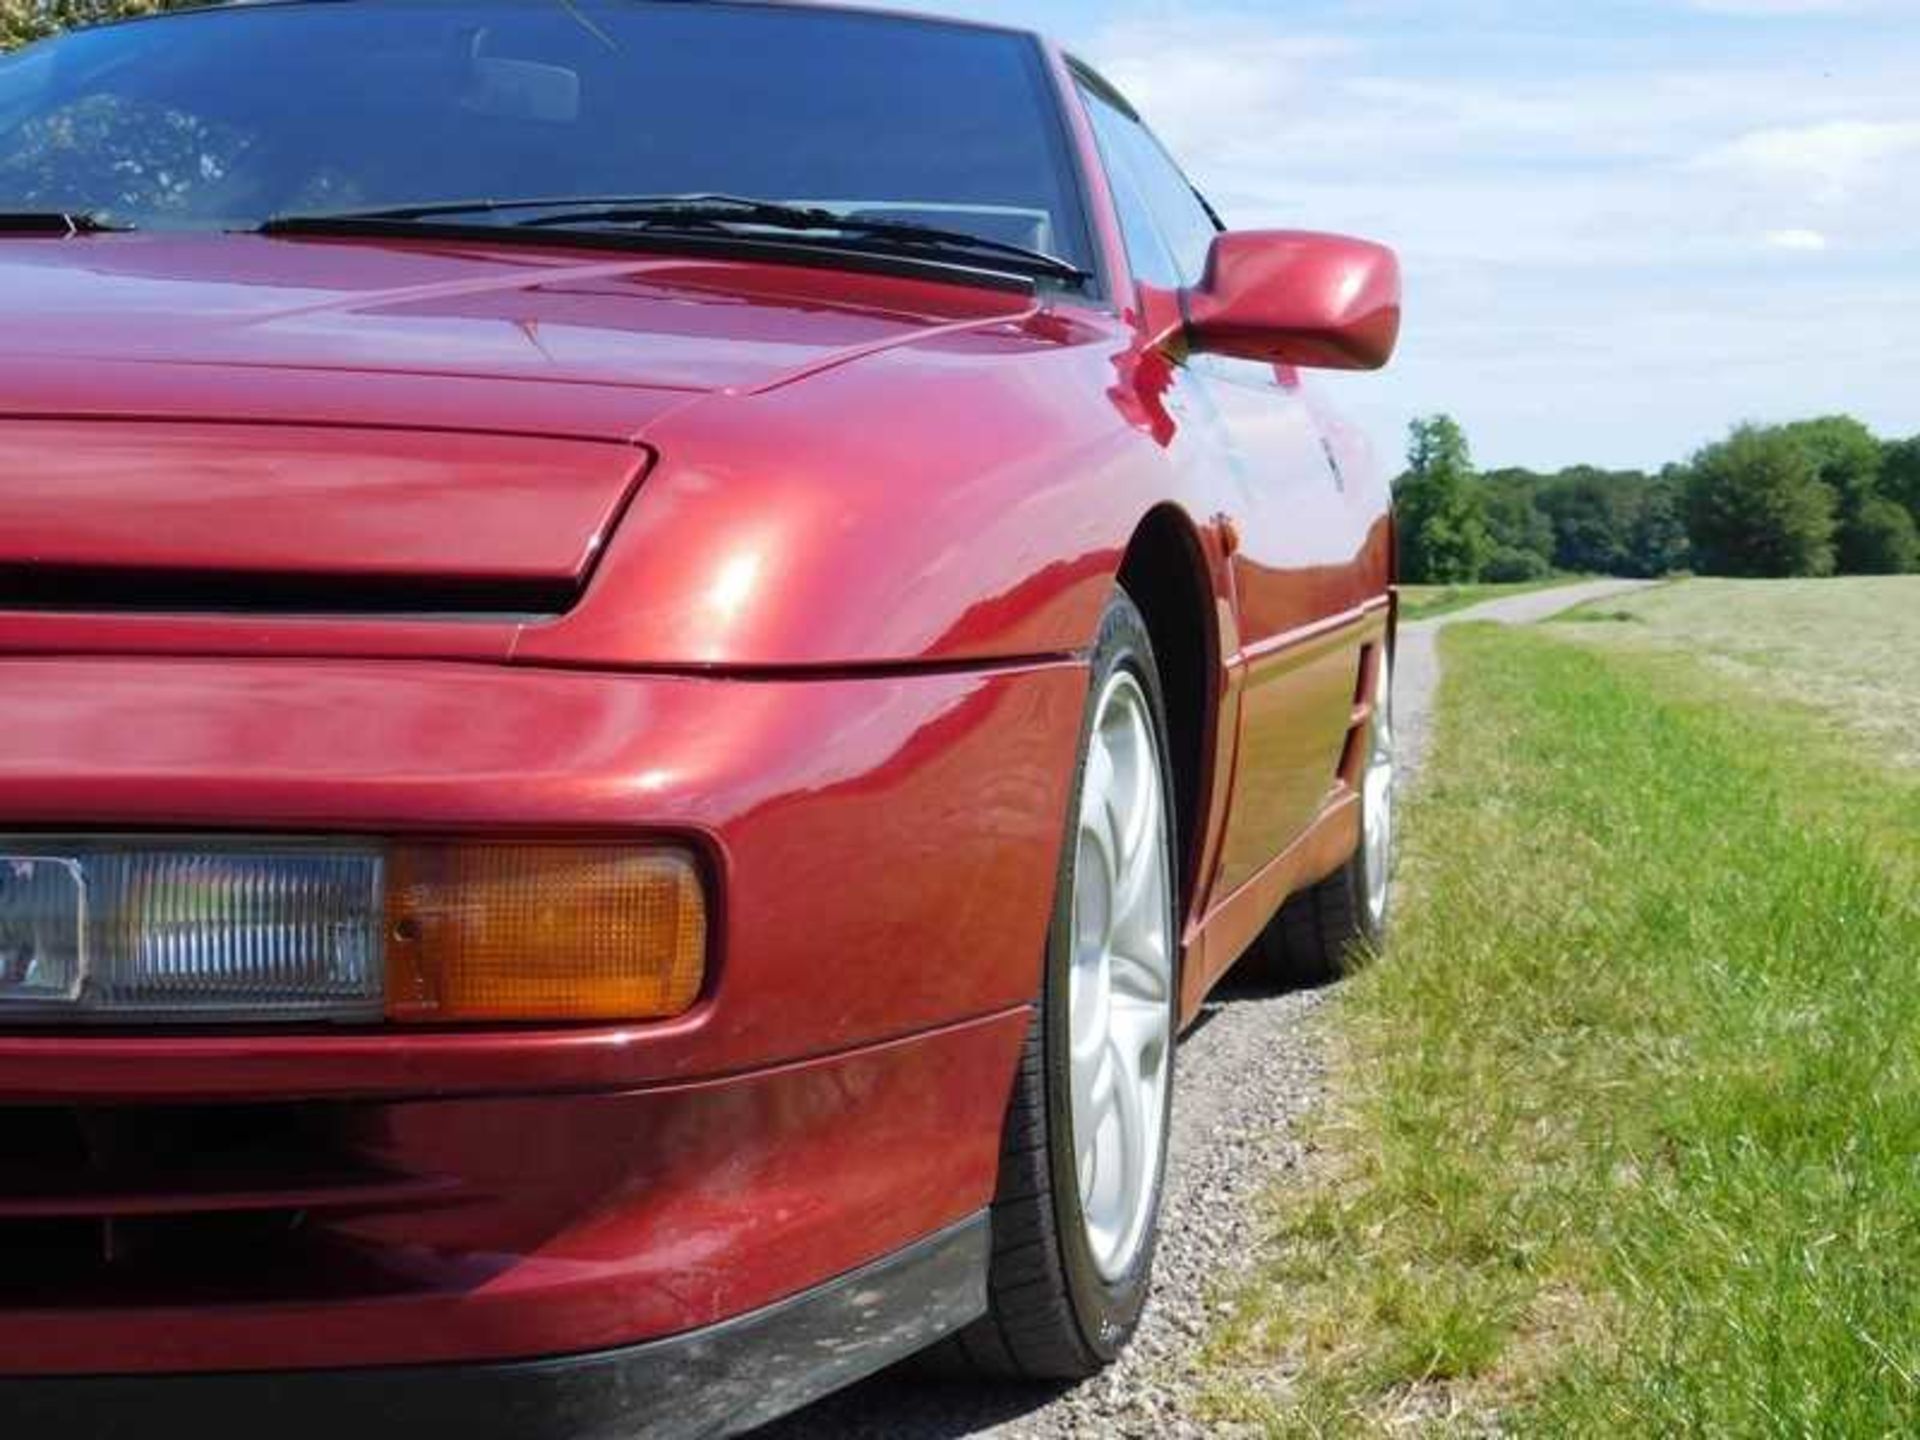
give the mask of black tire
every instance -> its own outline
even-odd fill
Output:
[[[1376,948],[1383,937],[1369,924],[1363,899],[1365,857],[1359,851],[1335,874],[1290,898],[1256,941],[1254,957],[1261,975],[1270,982],[1289,988],[1310,988],[1333,983],[1348,974],[1361,956]]]
[[[1092,678],[1063,845],[1040,1004],[1017,1074],[1004,1129],[998,1186],[993,1208],[989,1314],[950,1339],[935,1359],[940,1369],[1008,1379],[1077,1380],[1095,1374],[1116,1358],[1136,1328],[1148,1295],[1164,1183],[1171,1107],[1171,1061],[1147,1236],[1127,1274],[1111,1284],[1098,1271],[1088,1245],[1075,1172],[1067,1033],[1067,991],[1074,887],[1074,840],[1095,704],[1115,670],[1130,666],[1150,701],[1168,826],[1176,826],[1163,694],[1147,628],[1131,599],[1120,590],[1106,608],[1092,657]],[[1176,888],[1169,863],[1169,934],[1178,940]],[[1168,1006],[1177,1011],[1177,957]],[[1168,859],[1177,854],[1177,836],[1170,836]]]
[[[1391,914],[1391,889],[1384,909],[1376,919],[1365,900],[1372,884],[1367,847],[1363,842],[1338,872],[1290,898],[1256,941],[1249,960],[1259,975],[1270,983],[1291,988],[1307,988],[1333,983],[1352,971],[1363,958],[1383,950]],[[1391,715],[1390,683],[1386,704]]]

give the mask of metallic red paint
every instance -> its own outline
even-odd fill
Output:
[[[810,1287],[976,1211],[990,1198],[1007,1078],[1029,1022],[1084,680],[1076,666],[786,681],[536,672],[486,664],[34,658],[0,661],[10,738],[0,756],[10,826],[674,837],[695,843],[712,869],[720,945],[709,993],[689,1016],[662,1024],[409,1032],[0,1034],[0,1094],[11,1105],[136,1117],[149,1105],[340,1106],[351,1120],[337,1150],[386,1177],[449,1183],[451,1191],[271,1193],[312,1184],[301,1165],[178,1192],[177,1182],[139,1174],[108,1199],[87,1182],[37,1191],[75,1220],[159,1209],[306,1211],[298,1246],[241,1236],[243,1269],[203,1253],[195,1285],[173,1292],[133,1262],[91,1279],[0,1276],[0,1374],[97,1370],[105,1346],[116,1370],[309,1367],[574,1352],[681,1332]]]
[[[85,242],[88,325],[62,326],[44,307],[73,291],[46,279],[65,242],[11,241],[0,252],[0,300],[32,321],[0,357],[0,417],[205,422],[209,415],[295,430],[350,426],[645,443],[661,455],[580,606],[558,620],[450,627],[270,617],[133,617],[104,628],[96,615],[23,614],[0,623],[0,650],[120,649],[198,653],[508,655],[521,662],[620,667],[839,667],[1071,654],[1081,647],[1141,515],[1172,497],[1196,523],[1277,500],[1219,466],[1205,414],[1181,418],[1180,381],[1125,314],[1028,302],[991,291],[781,266],[648,259],[577,266],[543,251],[216,237],[105,237]],[[1324,567],[1334,593],[1298,605],[1295,624],[1378,592],[1376,580],[1347,569],[1357,554],[1349,537],[1289,526],[1283,570]],[[272,533],[241,512],[208,514],[204,523],[231,569],[269,562]],[[528,335],[553,353],[620,356],[588,370],[547,363]],[[419,273],[432,260],[454,276],[435,299]],[[522,348],[521,373],[500,374],[502,334]],[[263,250],[284,252],[292,277],[276,290]],[[1325,474],[1310,427],[1289,444]],[[583,269],[603,303],[582,309],[574,292]],[[126,346],[110,343],[105,315],[125,314]],[[1298,404],[1277,422],[1306,427]],[[209,313],[203,326],[158,320]],[[31,468],[11,482],[31,495]],[[349,340],[372,317],[358,351]]]
[[[1064,59],[1048,52],[1086,182],[1112,306],[815,267],[462,243],[142,236],[0,243],[0,512],[98,566],[342,569],[369,539],[416,575],[579,574],[599,550],[579,603],[552,617],[0,610],[0,828],[673,837],[698,848],[714,886],[717,939],[709,991],[687,1017],[654,1025],[473,1030],[0,1034],[0,1105],[138,1119],[154,1107],[324,1107],[331,1145],[374,1175],[374,1192],[301,1174],[235,1176],[226,1209],[309,1200],[315,1251],[278,1250],[247,1276],[202,1251],[207,1273],[172,1290],[0,1282],[0,1373],[289,1367],[546,1354],[672,1334],[802,1290],[979,1209],[991,1195],[999,1123],[1039,975],[1096,618],[1147,515],[1185,535],[1207,612],[1211,733],[1201,736],[1185,1014],[1289,890],[1329,873],[1355,845],[1353,792],[1338,772],[1358,726],[1358,677],[1389,631],[1390,530],[1385,485],[1285,369],[1191,350],[1341,364],[1381,352],[1387,268],[1377,253],[1323,248],[1311,293],[1258,317],[1282,329],[1339,331],[1321,348],[1253,344],[1206,301],[1136,287]],[[401,535],[339,464],[385,457],[416,465],[429,526]],[[64,509],[43,482],[120,454],[125,511]],[[254,483],[274,464],[323,458],[340,483],[283,503]],[[53,1195],[69,1217],[185,1203],[177,1180],[142,1193]],[[176,527],[179,477],[222,469],[241,483]],[[1229,236],[1214,269],[1220,296],[1261,267]],[[527,503],[514,474],[553,456],[554,505]],[[643,454],[658,457],[615,525],[616,496]],[[0,536],[0,564],[41,552],[14,530]],[[444,519],[447,483],[470,487],[457,522]]]
[[[1401,279],[1397,257],[1383,246],[1350,237],[1291,231],[1227,233],[1215,245],[1207,277],[1188,299],[1186,337],[1193,350],[1286,365],[1368,370],[1386,366],[1396,346],[1401,322]]]
[[[885,1040],[1029,1003],[1035,993],[1085,679],[1073,664],[874,678],[765,680],[551,673],[496,666],[316,661],[14,659],[0,662],[9,739],[0,750],[0,782],[9,826],[385,834],[664,836],[688,839],[708,858],[717,892],[718,956],[708,998],[684,1020],[613,1029],[402,1034],[0,1037],[0,1095],[50,1100],[63,1094],[144,1099],[353,1094],[630,1085],[731,1073]]]
[[[614,1092],[438,1098],[422,1078],[409,1082],[415,1098],[337,1107],[329,1120],[339,1152],[388,1174],[431,1182],[382,1202],[346,1192],[308,1197],[305,1224],[268,1241],[237,1227],[234,1253],[202,1253],[192,1278],[141,1264],[138,1250],[111,1279],[50,1276],[25,1257],[0,1279],[0,1374],[245,1370],[400,1364],[581,1352],[696,1329],[819,1283],[981,1209],[992,1195],[1005,1086],[1029,1020],[1025,1008],[884,1045],[735,1078]],[[284,1210],[285,1200],[241,1195],[235,1203]],[[113,1207],[96,1199],[75,1211],[96,1215]]]
[[[581,581],[638,480],[643,457],[627,446],[506,436],[334,427],[65,419],[0,424],[0,472],[32,479],[0,491],[0,566],[320,576],[358,578]]]

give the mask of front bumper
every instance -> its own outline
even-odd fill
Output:
[[[716,943],[706,993],[683,1018],[634,1026],[74,1032],[0,1031],[0,1376],[153,1376],[428,1366],[605,1351],[689,1333],[775,1304],[973,1215],[991,1200],[1004,1107],[1036,993],[1086,675],[1072,664],[868,678],[766,679],[602,675],[446,663],[72,658],[0,660],[0,829],[668,839],[697,847],[713,875]]]
[[[984,1313],[990,1242],[987,1217],[980,1213],[894,1254],[778,1304],[692,1333],[622,1349],[529,1362],[402,1368],[136,1378],[0,1379],[0,1410],[13,1434],[86,1436],[91,1440],[151,1440],[157,1435],[331,1440],[365,1432],[491,1440],[685,1440],[734,1434],[776,1418],[926,1346]]]
[[[447,663],[104,658],[0,659],[0,831],[151,831],[519,839],[666,840],[700,850],[713,876],[715,950],[704,1000],[679,1021],[636,1026],[408,1035],[332,1032],[301,1038],[208,1032],[167,1041],[73,1039],[57,1046],[0,1029],[0,1104],[43,1095],[178,1098],[215,1094],[489,1093],[622,1087],[732,1074],[906,1035],[1028,1002],[1036,994],[1086,684],[1085,666],[1058,663],[983,671],[782,680],[595,674]]]

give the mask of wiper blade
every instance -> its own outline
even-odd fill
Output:
[[[717,193],[446,202],[271,218],[258,228],[263,235],[309,233],[362,223],[401,224],[476,215],[547,211],[512,223],[520,229],[562,229],[604,226],[670,230],[675,228],[708,229],[737,225],[815,234],[835,234],[918,249],[959,250],[1019,263],[1019,269],[1079,285],[1092,277],[1088,272],[1061,257],[1039,250],[966,232],[910,222],[845,215],[833,210]]]
[[[568,208],[637,205],[668,202],[682,197],[655,195],[619,195],[513,199],[509,200],[477,199],[321,212],[276,215],[257,227],[262,234],[293,233],[319,225],[365,221],[392,221],[401,222],[459,216]]]
[[[677,225],[703,226],[736,224],[800,232],[832,233],[920,248],[962,250],[1019,262],[1022,269],[1079,284],[1090,278],[1089,273],[1061,257],[1048,252],[963,231],[900,220],[886,220],[845,214],[822,207],[805,207],[724,195],[704,195],[628,204],[588,205],[517,222],[527,228],[557,228],[584,224],[670,228]]]
[[[0,233],[43,235],[66,237],[111,233],[127,233],[136,228],[131,225],[107,222],[92,212],[51,210],[47,211],[0,211]]]

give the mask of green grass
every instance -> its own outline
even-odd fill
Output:
[[[1483,1433],[1493,1421],[1517,1435],[1890,1435],[1920,1432],[1920,920],[1910,881],[1920,873],[1920,776],[1892,769],[1798,703],[1784,703],[1676,649],[1585,639],[1599,625],[1543,631],[1449,630],[1438,749],[1411,812],[1395,953],[1345,990],[1331,1019],[1337,1101],[1314,1137],[1320,1166],[1310,1183],[1275,1192],[1270,1240],[1209,1351],[1207,1417],[1279,1434]]]
[[[1486,601],[1581,583],[1591,577],[1568,575],[1530,582],[1507,584],[1409,585],[1399,587],[1401,605],[1400,616],[1403,621],[1425,620],[1452,613]]]
[[[1920,589],[1920,575],[1807,581],[1743,581],[1695,580],[1594,603],[1562,617],[1571,621],[1626,621],[1626,625],[1583,627],[1582,639],[1683,652],[1701,657],[1713,671],[1750,687],[1805,704],[1856,732],[1876,751],[1899,764],[1920,765]]]

